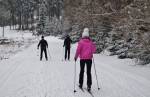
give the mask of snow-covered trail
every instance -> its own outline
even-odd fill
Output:
[[[51,59],[49,57],[49,61],[45,61],[45,58],[43,61],[39,61],[38,51],[37,49],[37,44],[33,45],[27,49],[17,54],[10,59],[6,60],[0,62],[0,97],[92,97],[87,92],[83,93],[76,87],[78,92],[74,94],[73,91],[74,68],[74,63],[73,59],[76,45],[73,45],[71,51],[71,61],[62,61],[63,51],[63,41],[58,39],[54,37],[47,37]],[[98,92],[94,73],[94,69],[92,68],[93,81],[92,90],[94,97],[150,97],[150,68],[148,67],[132,66],[132,60],[120,60],[114,57],[103,55],[94,55],[95,61],[98,78],[101,90]],[[78,84],[79,64],[79,60],[77,63],[77,79],[76,84]],[[85,80],[84,87],[86,87],[86,79]],[[86,74],[85,77],[86,78]]]

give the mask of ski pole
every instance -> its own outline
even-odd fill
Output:
[[[63,48],[62,51],[63,49],[62,54],[62,62],[64,59],[64,46]]]
[[[99,84],[98,81],[97,73],[95,64],[94,59],[93,57],[93,59],[94,69],[96,78],[98,90],[100,90]]]
[[[49,49],[48,48],[48,53],[51,60],[51,57]]]
[[[74,93],[77,92],[75,88],[76,80],[76,63],[75,61],[74,70]]]
[[[39,56],[39,48],[37,48],[37,56]]]

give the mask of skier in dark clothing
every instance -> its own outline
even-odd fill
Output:
[[[63,47],[65,47],[65,61],[68,57],[68,60],[70,60],[70,51],[72,40],[71,40],[69,35],[67,35],[64,41],[64,43]]]
[[[48,48],[48,44],[46,40],[45,41],[44,36],[40,37],[42,38],[39,43],[38,46],[38,50],[40,45],[41,50],[40,59],[41,61],[43,56],[43,52],[44,50],[46,60],[48,60],[47,53],[47,49],[45,48]]]

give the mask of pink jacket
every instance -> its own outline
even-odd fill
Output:
[[[75,56],[76,60],[79,56],[80,58],[81,59],[92,59],[93,57],[93,52],[94,54],[96,50],[96,46],[95,45],[90,38],[86,37],[88,38],[82,38],[78,43],[78,45]]]

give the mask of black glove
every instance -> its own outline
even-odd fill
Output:
[[[78,60],[76,59],[78,58],[74,57],[75,62]]]

